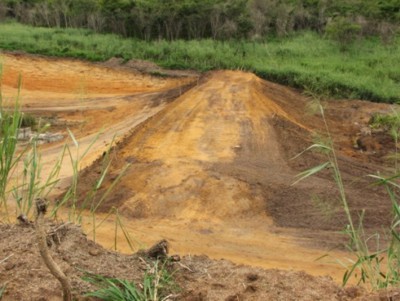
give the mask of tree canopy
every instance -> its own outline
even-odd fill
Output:
[[[400,21],[400,0],[204,0],[200,1],[194,0],[3,0],[0,4],[0,19],[13,18],[20,22],[36,26],[59,27],[79,27],[88,28],[98,32],[111,32],[126,36],[149,40],[156,39],[187,39],[210,38],[217,39],[240,38],[259,38],[268,34],[285,35],[297,30],[307,29],[324,32],[327,25],[343,24],[343,17],[348,23],[355,24],[360,27],[360,34],[377,34],[393,32]]]

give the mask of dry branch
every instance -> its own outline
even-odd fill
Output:
[[[37,216],[35,225],[36,227],[36,233],[40,254],[51,273],[61,284],[63,292],[63,301],[72,301],[71,286],[69,280],[56,263],[51,256],[47,246],[46,233],[44,229],[44,216],[47,210],[47,206],[46,202],[42,199],[36,199],[36,204]]]

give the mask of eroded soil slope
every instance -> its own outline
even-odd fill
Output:
[[[328,171],[292,186],[296,176],[301,170],[323,163],[324,157],[317,153],[308,153],[292,161],[294,156],[312,144],[315,136],[323,135],[324,124],[320,116],[315,116],[307,112],[306,100],[300,95],[264,81],[249,73],[234,71],[219,71],[211,73],[198,85],[178,98],[166,108],[136,128],[113,152],[114,160],[110,178],[114,180],[126,165],[131,164],[122,178],[115,193],[102,204],[101,209],[106,212],[116,205],[126,217],[137,219],[155,218],[177,220],[240,223],[240,219],[263,220],[266,225],[273,220],[277,225],[304,229],[317,232],[343,229],[346,220],[336,196],[338,191]],[[350,114],[347,118],[335,113],[340,104],[333,104],[333,108],[327,107],[328,123],[337,145],[340,164],[355,220],[360,210],[366,209],[364,222],[367,228],[377,229],[390,222],[390,205],[379,187],[372,187],[370,182],[365,176],[378,170],[384,170],[382,157],[358,149],[354,145],[353,140],[357,138],[357,122],[363,122]],[[83,194],[100,171],[99,162],[84,172],[85,180],[80,183]],[[368,104],[372,108],[380,108],[384,111],[384,106]],[[367,104],[352,102],[362,108],[360,113]],[[343,108],[342,115],[348,109]]]
[[[66,127],[70,128],[79,140],[81,153],[88,146],[98,132],[103,131],[80,166],[87,167],[82,173],[79,183],[79,196],[85,196],[101,173],[104,152],[116,134],[118,145],[111,150],[112,166],[99,194],[101,196],[129,163],[114,191],[99,207],[98,216],[104,218],[112,207],[117,207],[124,218],[125,226],[139,243],[147,245],[164,237],[172,242],[173,251],[184,254],[206,254],[214,258],[225,258],[236,262],[271,268],[303,270],[316,275],[330,275],[340,282],[344,269],[331,262],[314,261],[329,249],[343,242],[336,230],[343,229],[346,222],[336,195],[337,191],[327,172],[292,186],[296,174],[305,169],[323,162],[323,155],[316,153],[307,153],[294,160],[292,158],[313,143],[316,136],[323,136],[324,126],[320,116],[311,114],[308,106],[309,100],[296,91],[264,81],[252,74],[238,71],[216,71],[205,75],[198,81],[197,77],[173,78],[154,78],[125,68],[100,66],[71,60],[63,60],[8,54],[4,56],[3,91],[9,99],[16,91],[16,84],[19,72],[23,75],[23,98],[24,110],[45,118],[66,135]],[[325,104],[328,124],[335,141],[352,211],[356,217],[360,209],[366,209],[365,224],[371,231],[390,221],[390,203],[379,187],[371,186],[365,175],[385,168],[384,156],[394,149],[394,145],[385,134],[377,137],[364,131],[373,112],[390,112],[390,106],[358,101],[336,101]],[[43,175],[50,171],[62,148],[61,143],[44,146],[42,150],[44,160]],[[107,247],[111,247],[114,241],[115,223],[107,219],[97,231],[97,240]],[[72,169],[66,163],[61,172],[63,180],[54,193],[54,198],[69,185]],[[121,243],[118,250],[128,252],[128,246]],[[338,251],[332,255],[340,258],[349,256]],[[72,145],[71,139],[64,140]]]

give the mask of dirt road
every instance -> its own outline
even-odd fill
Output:
[[[56,128],[66,134],[65,127],[70,127],[80,142],[80,152],[88,146],[98,132],[102,133],[82,164],[83,171],[79,185],[79,195],[84,196],[91,188],[101,171],[101,155],[116,134],[118,143],[112,153],[113,165],[99,195],[104,193],[125,166],[131,164],[113,192],[100,207],[98,217],[104,217],[111,208],[117,207],[124,218],[125,226],[141,246],[165,237],[170,241],[175,252],[188,254],[206,254],[213,258],[225,258],[235,262],[270,268],[303,270],[315,275],[330,275],[339,281],[342,277],[343,268],[333,263],[334,259],[315,260],[342,241],[336,232],[345,226],[346,221],[335,196],[336,189],[327,173],[291,187],[297,173],[320,162],[324,158],[319,154],[307,154],[296,160],[290,160],[312,143],[313,137],[324,128],[320,117],[307,114],[307,99],[295,91],[264,81],[249,73],[234,71],[215,71],[200,78],[156,78],[129,71],[70,60],[50,59],[20,55],[3,54],[3,94],[9,99],[15,94],[18,74],[23,76],[22,98],[25,111],[56,120]],[[327,106],[327,118],[338,148],[344,179],[349,181],[348,193],[355,217],[360,208],[366,209],[366,221],[371,230],[391,221],[381,218],[391,212],[379,188],[368,188],[368,183],[363,176],[369,172],[375,172],[382,162],[379,141],[363,152],[354,148],[353,141],[370,117],[372,112],[388,110],[388,106],[354,101],[343,106],[341,102]],[[112,247],[114,239],[114,222],[106,221],[97,231],[97,240],[107,247]],[[42,155],[45,159],[43,172],[49,171],[58,155],[63,143],[43,146]],[[63,180],[54,194],[58,194],[68,186],[72,170],[66,164],[61,173]],[[333,250],[332,258],[347,258],[348,254]],[[121,234],[120,251],[130,251]],[[87,230],[91,227],[87,219],[83,222]]]

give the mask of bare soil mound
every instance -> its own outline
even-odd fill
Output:
[[[305,98],[279,86],[268,83],[249,73],[235,71],[221,71],[208,74],[199,85],[182,95],[167,107],[143,123],[116,147],[113,154],[115,160],[108,183],[104,187],[105,191],[112,180],[117,177],[126,164],[131,164],[119,183],[115,193],[102,204],[101,210],[108,212],[113,205],[119,207],[126,216],[134,218],[158,218],[224,220],[239,220],[243,218],[272,217],[275,223],[281,226],[317,230],[341,230],[347,221],[336,198],[337,190],[328,172],[324,173],[291,187],[297,173],[302,170],[323,163],[323,156],[316,153],[305,154],[296,160],[291,159],[312,144],[313,136],[321,133],[324,126],[320,117],[306,113],[307,102]],[[376,229],[389,222],[390,205],[380,187],[371,187],[365,175],[383,169],[374,163],[382,163],[382,158],[373,153],[363,152],[354,147],[352,140],[357,134],[355,114],[368,114],[362,110],[368,105],[353,101],[350,105],[358,104],[358,110],[352,113],[336,104],[327,108],[327,119],[337,143],[339,158],[344,180],[350,183],[347,191],[355,219],[360,210],[365,209],[365,226]],[[92,185],[101,168],[100,161],[85,171],[80,190],[83,196]],[[322,212],[325,202],[331,207],[327,212]],[[320,199],[321,204],[314,204],[314,195]],[[370,109],[377,106],[369,103]]]
[[[142,62],[132,62],[122,66],[120,61],[111,61],[104,65],[65,59],[55,59],[19,54],[3,54],[3,71],[2,90],[5,102],[16,95],[19,73],[23,76],[22,102],[24,111],[44,118],[68,138],[67,126],[79,141],[81,153],[89,146],[97,134],[101,133],[80,166],[87,167],[80,175],[79,195],[83,196],[91,190],[102,169],[102,156],[115,137],[118,144],[111,153],[113,163],[98,195],[104,193],[126,164],[131,164],[116,187],[99,209],[98,215],[103,217],[114,206],[125,218],[125,226],[143,246],[163,238],[173,242],[174,251],[183,254],[206,254],[213,258],[222,258],[249,265],[292,270],[304,270],[313,275],[329,275],[340,282],[344,269],[335,264],[315,260],[344,240],[336,231],[344,228],[346,221],[336,196],[338,192],[327,171],[291,187],[297,173],[324,161],[320,153],[307,153],[294,160],[292,158],[311,145],[317,136],[323,136],[324,125],[320,117],[309,113],[309,99],[295,90],[264,81],[252,74],[238,71],[217,71],[206,74],[199,80],[195,77],[154,77],[139,72],[159,72],[153,65]],[[366,209],[364,223],[369,230],[373,231],[390,222],[390,204],[383,190],[371,184],[366,175],[391,168],[384,157],[396,149],[388,133],[369,132],[368,122],[375,112],[392,112],[389,105],[346,100],[324,102],[328,125],[335,142],[352,212],[357,220],[359,210]],[[43,161],[42,174],[43,178],[51,171],[62,149],[62,143],[67,142],[74,149],[73,141],[67,140],[41,147]],[[98,232],[98,242],[110,248],[114,238],[115,223],[106,221]],[[51,197],[53,201],[71,182],[72,168],[66,163],[59,172],[62,179]],[[348,258],[349,254],[337,252],[332,257]],[[120,243],[118,251],[129,252],[129,248]]]
[[[172,263],[167,267],[173,275],[177,288],[168,300],[309,300],[390,300],[386,298],[397,296],[394,293],[382,293],[381,297],[368,295],[361,289],[353,287],[343,289],[339,287],[328,277],[314,277],[302,272],[291,272],[275,270],[265,270],[243,266],[239,266],[225,260],[213,261],[204,256],[190,256],[182,258],[179,263]],[[107,250],[96,244],[85,236],[78,227],[68,224],[48,224],[49,234],[48,239],[52,255],[58,264],[70,279],[76,300],[90,300],[82,295],[94,289],[92,285],[82,280],[85,271],[108,277],[115,277],[141,283],[147,267],[146,262],[140,254],[125,255]],[[53,300],[62,300],[60,286],[43,264],[37,248],[33,226],[5,225],[0,225],[0,248],[2,256],[0,263],[0,286],[7,285],[2,301],[25,300],[38,301]]]

